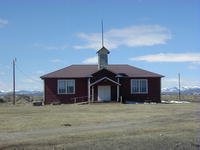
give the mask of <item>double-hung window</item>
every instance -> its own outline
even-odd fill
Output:
[[[131,79],[131,93],[134,94],[147,94],[148,92],[148,80],[146,79]]]
[[[71,80],[73,79],[69,80],[58,80],[58,87],[57,85],[58,89],[58,94],[75,94],[75,80]]]

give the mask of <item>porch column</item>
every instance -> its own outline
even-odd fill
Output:
[[[117,101],[119,101],[119,85],[117,85]],[[119,78],[118,76],[117,81],[119,84]]]
[[[94,102],[94,86],[92,86],[92,102]]]
[[[88,78],[88,98],[89,104],[91,100],[90,97],[90,78]]]

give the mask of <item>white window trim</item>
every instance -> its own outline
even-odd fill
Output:
[[[131,94],[148,94],[148,79],[131,79],[130,84],[131,84],[131,88],[130,91],[131,89]],[[141,91],[137,92],[133,92],[132,89],[132,84],[133,80],[146,80],[146,85],[147,89],[146,92],[139,92]],[[138,85],[140,86],[140,84]],[[140,89],[140,87],[138,88]]]
[[[57,80],[57,94],[62,94],[60,95],[64,94],[71,95],[71,94],[75,94],[76,88],[76,86],[75,79],[59,79],[61,80]],[[72,93],[67,93],[67,84],[66,87],[66,93],[60,93],[59,90],[59,81],[66,81],[67,82],[69,80],[73,80],[74,82],[74,92]]]

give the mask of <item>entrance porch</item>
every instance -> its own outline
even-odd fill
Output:
[[[88,100],[91,102],[115,102],[119,101],[119,88],[120,84],[118,82],[107,77],[104,77],[92,83],[91,84],[89,80],[88,83],[88,95],[90,95],[90,97],[88,97]]]

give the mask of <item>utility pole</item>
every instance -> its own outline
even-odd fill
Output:
[[[15,95],[15,66],[16,58],[14,58],[13,61],[13,104],[14,106],[16,102]]]
[[[180,80],[180,73],[178,73],[178,78],[179,90],[179,102],[181,99],[181,90],[180,87],[181,89]]]

